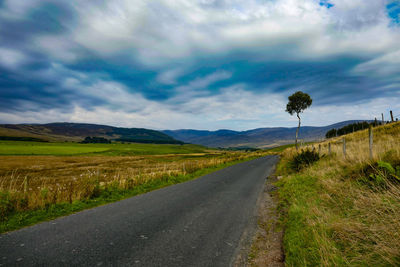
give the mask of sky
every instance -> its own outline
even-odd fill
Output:
[[[313,99],[313,105],[301,115],[303,125],[322,126],[345,120],[380,118],[383,112],[388,119],[389,110],[400,115],[400,1],[372,0],[154,0],[73,1],[69,0],[0,0],[0,123],[84,122],[126,127],[139,127],[155,129],[221,129],[244,130],[263,127],[297,127],[297,118],[285,112],[288,96],[299,90],[308,93]]]

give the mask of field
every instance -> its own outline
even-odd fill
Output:
[[[204,147],[195,145],[118,144],[92,144],[27,142],[5,141],[0,143],[0,232],[10,230],[42,220],[52,218],[86,208],[105,203],[197,177],[230,164],[264,155],[266,151],[248,152],[232,152],[208,149]]]
[[[285,232],[284,239],[285,258],[287,266],[400,266],[400,123],[394,123],[373,128],[374,141],[372,160],[369,153],[368,130],[358,132],[344,136],[347,144],[345,156],[343,152],[342,136],[320,143],[322,158],[310,165],[304,165],[300,171],[293,170],[294,158],[298,152],[293,148],[286,149],[282,154],[282,159],[278,167],[278,173],[280,177],[278,194],[280,199],[281,222]],[[302,148],[312,150],[318,151],[319,143]],[[328,151],[328,143],[331,143],[331,155]]]
[[[82,144],[69,142],[61,143],[32,142],[16,141],[0,141],[0,155],[51,155],[55,156],[68,155],[93,155],[116,156],[150,155],[171,154],[202,153],[206,151],[204,147],[196,145],[169,145],[147,144],[130,143],[124,144],[119,143],[109,144]]]

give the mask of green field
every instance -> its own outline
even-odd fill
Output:
[[[0,141],[0,155],[54,155],[58,156],[75,155],[97,155],[112,156],[149,155],[172,154],[177,154],[200,153],[205,152],[206,148],[201,146],[188,144],[182,145],[158,144],[143,144],[135,143],[123,144],[119,143],[111,144],[91,144],[69,143],[50,143],[36,142],[14,141]]]

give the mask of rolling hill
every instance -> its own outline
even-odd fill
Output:
[[[86,136],[101,137],[111,140],[126,142],[170,144],[180,144],[181,142],[159,131],[140,128],[124,128],[93,124],[77,123],[50,123],[48,124],[4,124],[0,125],[0,139],[4,140],[17,137],[20,138],[32,138],[32,140],[55,141],[74,141],[78,142],[83,140]]]
[[[159,131],[140,128],[125,128],[103,125],[80,123],[50,123],[48,124],[4,124],[0,125],[0,140],[11,140],[31,138],[32,141],[68,141],[81,142],[86,136],[101,137],[111,140],[125,142],[179,144],[183,142],[188,143],[197,144],[210,147],[237,148],[245,147],[262,148],[268,148],[286,144],[293,143],[296,130],[296,127],[287,128],[283,127],[260,128],[244,131],[220,130],[215,131],[184,129],[182,130],[171,130]],[[299,138],[305,141],[312,141],[324,139],[326,132],[334,128],[340,128],[349,124],[362,121],[363,120],[352,120],[338,123],[327,126],[320,127],[302,126],[300,131]]]
[[[179,130],[165,130],[164,133],[176,139],[189,143],[198,144],[211,147],[250,147],[265,148],[292,143],[294,142],[296,127],[289,128],[281,127],[273,127],[271,128],[261,128],[244,131],[238,131],[224,130],[210,131],[185,129]],[[313,141],[325,138],[326,132],[334,128],[340,128],[349,124],[365,120],[352,120],[350,121],[345,121],[327,126],[320,127],[302,126],[299,134],[299,138],[305,141]]]

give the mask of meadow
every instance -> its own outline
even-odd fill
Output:
[[[149,191],[169,185],[189,180],[238,162],[251,159],[265,155],[266,151],[246,152],[234,152],[208,149],[197,145],[118,144],[43,143],[36,142],[0,141],[0,232],[7,231],[80,210]]]
[[[321,144],[321,158],[313,164],[303,166],[301,170],[297,171],[292,168],[294,157],[300,152],[293,148],[288,148],[282,152],[282,159],[278,166],[277,175],[280,175],[278,194],[280,199],[279,208],[281,215],[281,223],[285,233],[284,238],[285,259],[287,266],[400,266],[400,123],[393,123],[373,128],[374,143],[373,148],[373,159],[369,153],[368,130],[345,135],[346,143],[346,156],[343,152],[342,136],[300,148],[317,151]],[[327,150],[331,142],[331,155]]]
[[[143,155],[175,154],[202,153],[208,150],[204,147],[190,144],[180,145],[171,145],[167,144],[163,145],[155,144],[123,143],[103,144],[84,144],[69,142],[59,143],[12,141],[0,141],[0,155],[51,155],[55,156],[68,155],[93,155],[116,156]]]

